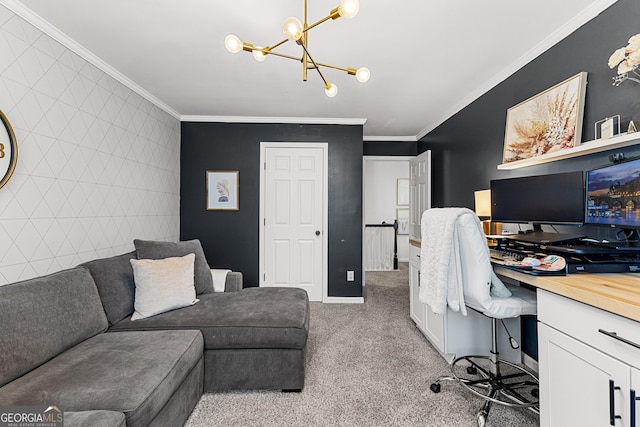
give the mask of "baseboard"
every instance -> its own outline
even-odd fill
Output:
[[[538,367],[538,362],[535,360],[530,356],[523,352],[522,354],[522,358],[523,364],[531,369],[535,372],[537,373],[539,372]]]
[[[364,303],[364,298],[362,297],[328,297],[324,299],[323,298],[323,303],[343,303],[347,304],[354,303],[360,304]]]

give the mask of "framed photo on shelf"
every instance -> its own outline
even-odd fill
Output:
[[[397,178],[397,187],[396,191],[397,199],[397,206],[409,206],[409,178]]]
[[[503,155],[503,164],[530,158],[565,149],[571,148],[580,145],[587,79],[587,72],[581,72],[509,109],[507,115]]]
[[[239,210],[239,171],[208,171],[206,173],[207,205],[206,210]]]

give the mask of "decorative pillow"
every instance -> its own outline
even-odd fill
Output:
[[[171,257],[181,257],[190,253],[195,254],[194,280],[195,284],[196,294],[206,293],[210,293],[214,291],[210,269],[204,254],[200,241],[196,239],[194,240],[175,242],[153,241],[148,241],[136,239],[134,243],[136,250],[138,259],[161,259]]]
[[[157,260],[144,259],[142,260],[130,259],[134,274],[135,289],[134,312],[130,320],[141,319],[182,307],[193,305],[197,302],[194,284],[194,268],[195,254],[189,254],[183,257],[174,257]]]

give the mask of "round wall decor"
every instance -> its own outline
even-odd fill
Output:
[[[1,110],[0,112],[0,119],[2,122],[2,126],[0,126],[0,188],[2,188],[11,177],[16,166],[18,151],[15,135],[11,126],[8,120]]]

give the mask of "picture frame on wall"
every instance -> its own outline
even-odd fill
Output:
[[[397,187],[396,191],[397,199],[397,206],[409,206],[409,178],[397,178]]]
[[[574,147],[580,144],[585,101],[587,78],[587,72],[581,72],[548,89],[510,108],[507,112],[503,157],[503,163],[507,163],[539,156],[553,152]]]
[[[397,235],[409,235],[409,208],[396,208],[396,218],[398,222],[398,230]]]
[[[206,181],[207,201],[206,210],[239,210],[239,171],[225,171],[207,170],[206,175]]]

